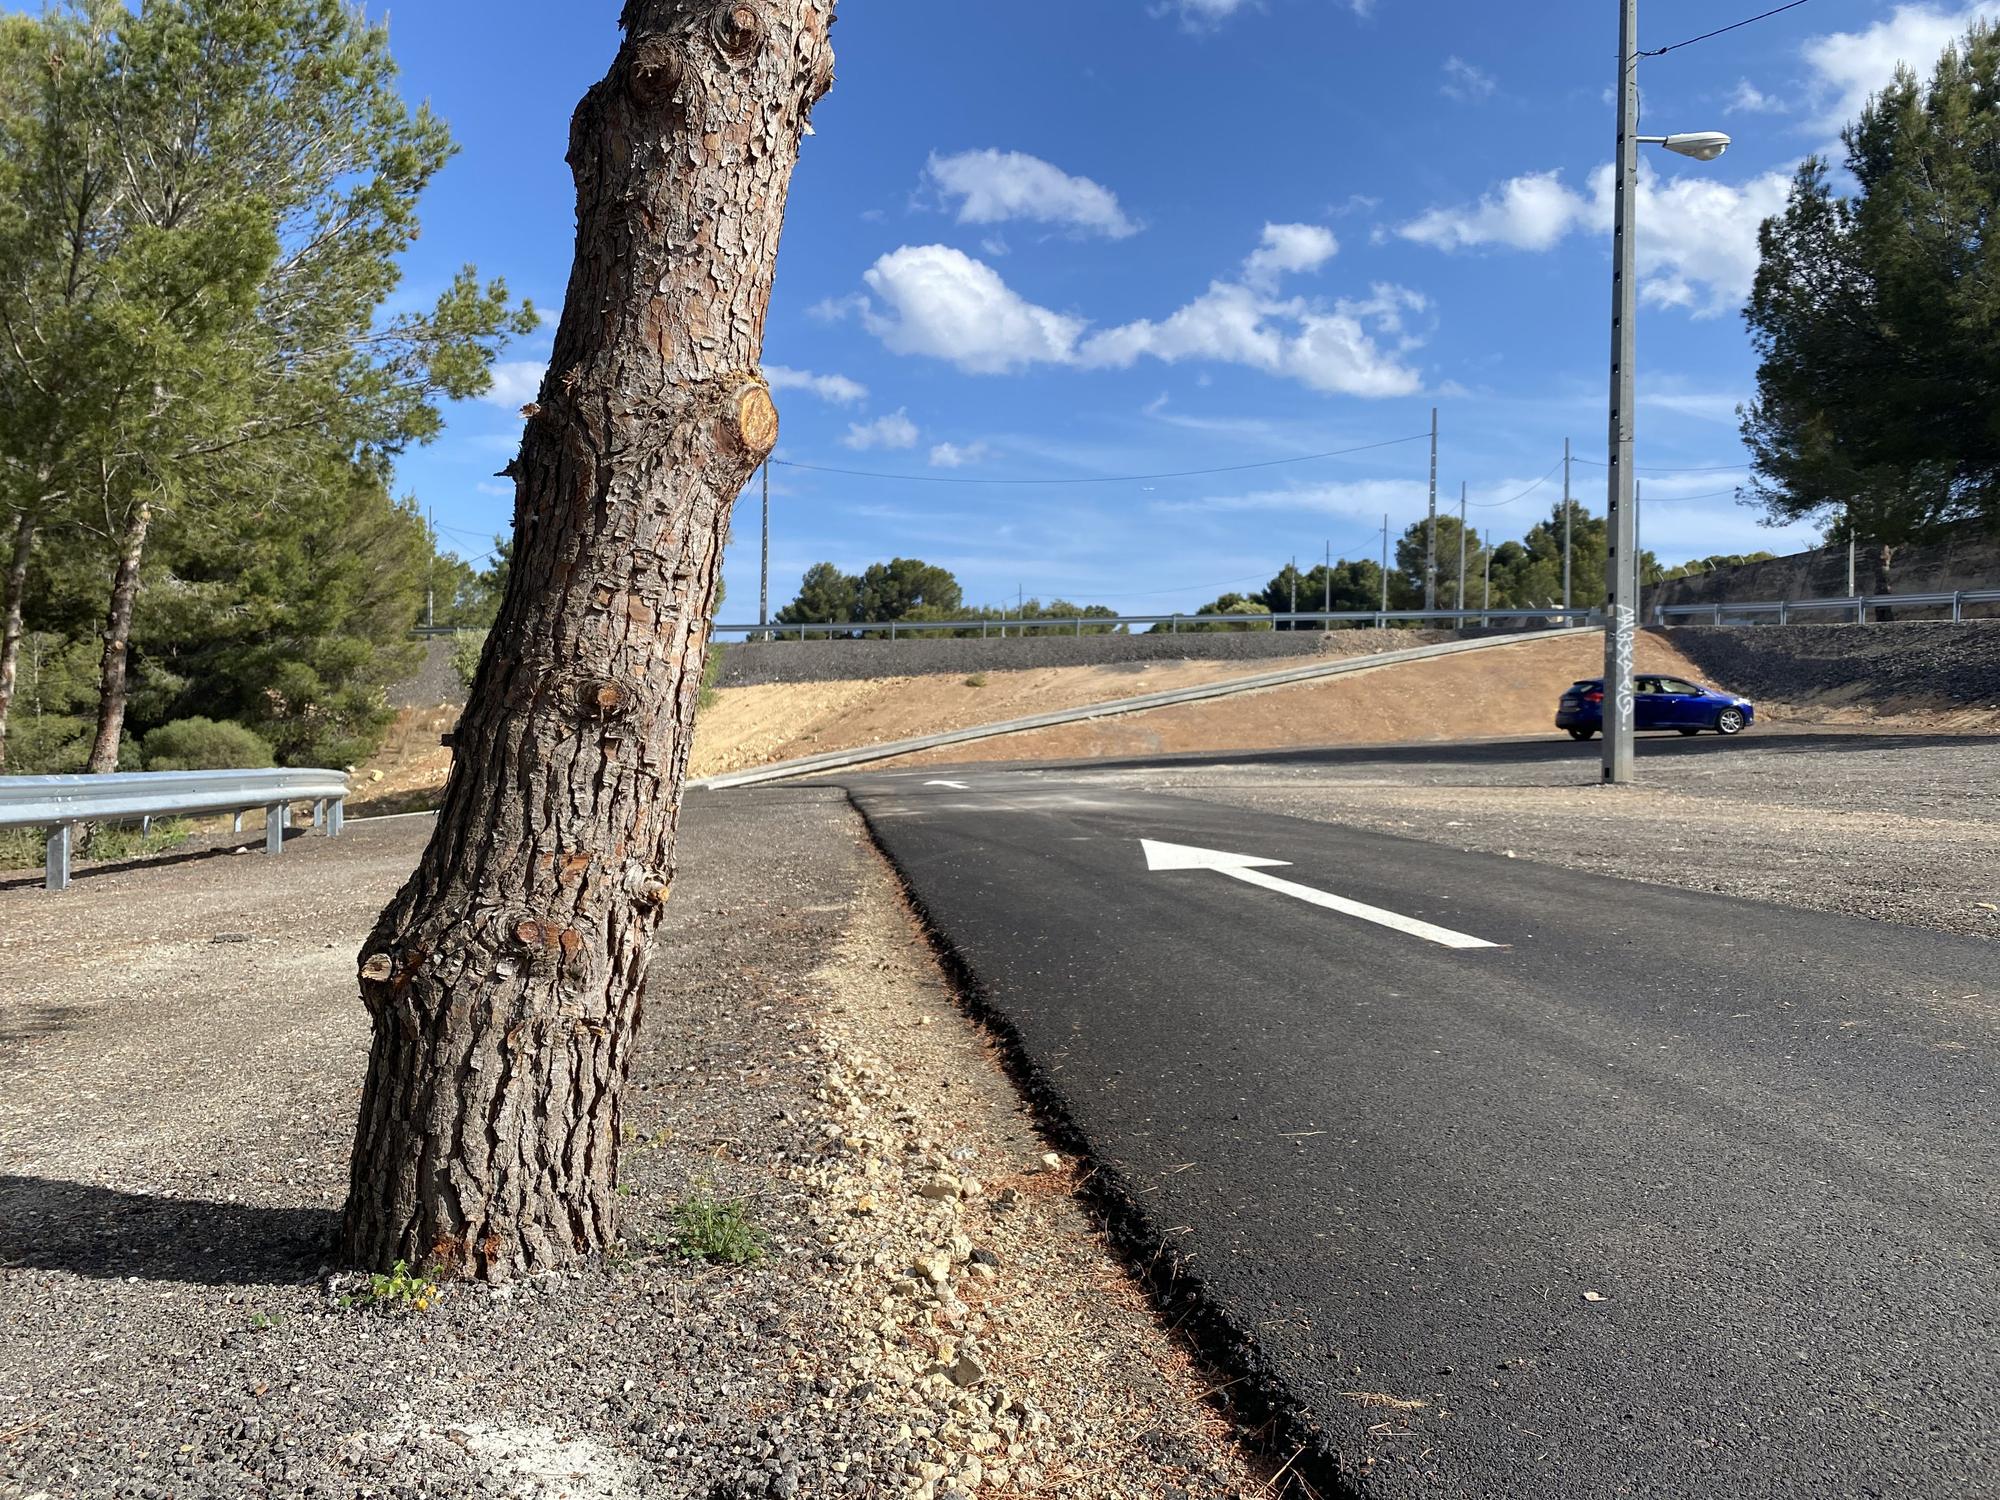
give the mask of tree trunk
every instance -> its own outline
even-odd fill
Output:
[[[776,414],[758,365],[787,188],[809,111],[830,84],[832,0],[627,0],[624,43],[608,75],[583,98],[572,125],[569,159],[579,190],[576,258],[551,364],[515,462],[516,538],[506,595],[454,738],[455,765],[421,866],[384,912],[360,957],[361,993],[374,1025],[340,1248],[349,1262],[382,1268],[399,1259],[442,1273],[502,1280],[600,1251],[613,1241],[620,1105],[642,1007],[649,950],[671,882],[679,802],[730,505],[776,442]]]
[[[0,771],[5,769],[8,731],[13,699],[17,688],[19,655],[24,633],[24,597],[30,557],[36,530],[33,514],[25,509],[17,519],[4,587],[4,624],[0,626]]]
[[[1892,566],[1894,547],[1886,543],[1878,543],[1871,551],[1872,573],[1870,592],[1878,596],[1892,594]],[[1884,606],[1877,610],[1876,619],[1881,622],[1892,622],[1895,617],[1893,608]]]
[[[151,519],[150,506],[141,502],[130,515],[121,545],[106,622],[103,654],[101,660],[97,732],[86,768],[89,774],[107,774],[117,770],[127,697],[128,648],[144,550]]]

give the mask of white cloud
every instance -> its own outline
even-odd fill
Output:
[[[943,357],[969,373],[1006,373],[1038,364],[1126,368],[1145,356],[1167,362],[1198,359],[1245,366],[1331,392],[1367,396],[1405,395],[1420,389],[1420,376],[1397,358],[1418,343],[1405,329],[1405,315],[1430,307],[1421,294],[1388,284],[1375,285],[1366,298],[1325,301],[1277,295],[1277,282],[1282,275],[1316,269],[1338,250],[1333,235],[1314,226],[1271,225],[1243,266],[1240,279],[1219,281],[1161,322],[1142,319],[1086,336],[1086,321],[1031,304],[1012,290],[991,267],[944,246],[904,247],[880,259],[864,278],[886,307],[863,307],[863,324],[895,352]],[[1396,340],[1394,351],[1383,349],[1380,339]]]
[[[841,439],[844,446],[859,451],[875,449],[906,450],[915,447],[920,437],[919,429],[903,408],[870,422],[850,424],[846,436]]]
[[[1734,427],[1738,421],[1737,408],[1749,399],[1740,393],[1681,389],[1662,391],[1642,391],[1640,397],[1641,407],[1659,409],[1695,419]]]
[[[1240,11],[1250,8],[1257,0],[1176,0],[1175,5],[1161,4],[1153,7],[1153,14],[1158,15],[1178,12],[1184,24],[1193,29],[1203,29],[1220,24]]]
[[[1266,224],[1260,245],[1244,262],[1244,281],[1253,287],[1271,288],[1283,275],[1315,271],[1338,253],[1338,241],[1330,231],[1320,226],[1301,224]]]
[[[957,469],[983,461],[988,452],[987,444],[975,442],[966,446],[945,442],[933,446],[929,455],[930,466],[949,469]]]
[[[957,222],[964,224],[997,224],[1023,220],[1062,226],[1115,239],[1130,237],[1140,228],[1122,211],[1114,192],[1085,177],[1070,175],[1046,161],[1024,153],[987,149],[929,158],[924,178],[947,202],[958,201]]]
[[[1374,397],[1412,394],[1421,387],[1420,376],[1378,345],[1375,337],[1403,335],[1402,312],[1428,307],[1420,293],[1380,284],[1366,301],[1339,300],[1329,308],[1301,298],[1279,299],[1266,288],[1217,280],[1208,290],[1161,322],[1142,320],[1100,332],[1082,345],[1078,359],[1087,366],[1129,367],[1143,356],[1171,363],[1194,358],[1245,366],[1329,392]]]
[[[1702,317],[1734,310],[1748,296],[1758,264],[1757,233],[1764,219],[1782,210],[1791,181],[1789,173],[1774,170],[1737,185],[1690,173],[1663,178],[1646,162],[1640,172],[1638,248],[1643,295],[1653,304],[1685,307]],[[1613,215],[1613,169],[1608,165],[1593,173],[1587,193],[1569,187],[1557,172],[1530,173],[1511,179],[1469,206],[1435,208],[1396,229],[1402,237],[1448,251],[1493,245],[1535,252],[1548,251],[1578,230],[1609,236]]]
[[[1519,175],[1486,194],[1475,205],[1433,208],[1409,223],[1399,226],[1396,232],[1406,238],[1447,251],[1492,244],[1533,251],[1549,250],[1589,215],[1589,202],[1562,181],[1559,171]]]
[[[546,363],[533,361],[499,361],[492,368],[493,383],[480,399],[490,404],[514,411],[536,399],[547,368]]]
[[[1791,107],[1782,100],[1764,93],[1744,78],[1739,81],[1725,108],[1726,114],[1753,113],[1787,113]]]
[[[771,390],[805,390],[832,404],[853,405],[865,400],[868,394],[867,389],[856,381],[838,374],[820,374],[779,365],[766,365],[763,370]]]
[[[1714,316],[1737,310],[1749,296],[1759,263],[1758,230],[1765,219],[1783,211],[1792,181],[1789,171],[1771,171],[1734,186],[1689,173],[1662,180],[1649,170],[1642,173],[1638,207],[1640,229],[1638,252],[1642,296],[1654,304],[1689,308],[1697,316]],[[1597,220],[1606,236],[1610,229],[1612,171],[1607,165],[1593,179],[1598,201]]]
[[[1888,17],[1859,32],[1830,34],[1810,40],[1801,50],[1814,76],[1814,95],[1819,107],[1817,128],[1831,133],[1853,120],[1869,97],[1892,82],[1898,63],[1908,65],[1921,78],[1928,77],[1946,46],[1962,38],[1975,21],[2000,19],[2000,0],[1979,0],[1954,12],[1925,5],[1899,5]]]
[[[1463,102],[1478,102],[1488,99],[1496,92],[1497,84],[1490,74],[1454,55],[1448,57],[1442,67],[1446,78],[1439,90],[1446,97]]]
[[[1211,29],[1241,12],[1262,8],[1262,0],[1160,0],[1148,8],[1153,16],[1179,15],[1186,30],[1199,32]],[[1346,6],[1357,16],[1366,19],[1374,13],[1376,0],[1346,0]]]
[[[881,257],[863,278],[885,307],[864,303],[861,315],[865,326],[893,352],[945,358],[969,374],[1005,373],[1038,363],[1069,363],[1085,322],[1036,305],[1016,294],[990,266],[944,245],[905,246]]]
[[[1159,514],[1234,514],[1272,511],[1287,514],[1312,513],[1376,524],[1384,512],[1404,513],[1424,507],[1427,492],[1423,480],[1371,479],[1207,495],[1190,500],[1154,502],[1149,508]]]

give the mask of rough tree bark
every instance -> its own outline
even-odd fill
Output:
[[[151,519],[150,506],[142,502],[130,513],[121,544],[106,621],[103,653],[101,658],[97,732],[85,770],[92,775],[116,772],[127,702],[129,642],[142,562]]]
[[[348,1262],[382,1268],[401,1258],[439,1273],[502,1280],[600,1251],[613,1241],[621,1095],[641,1014],[649,948],[671,883],[679,803],[730,506],[776,441],[776,413],[758,366],[786,194],[809,112],[832,82],[831,0],[627,0],[624,43],[606,78],[587,93],[573,118],[569,154],[579,201],[576,257],[554,354],[515,464],[516,540],[507,592],[453,742],[455,762],[434,833],[417,872],[384,912],[360,956],[361,992],[375,1024],[340,1247]]]
[[[16,520],[4,589],[4,623],[0,623],[0,771],[6,764],[7,740],[13,699],[17,688],[19,655],[24,634],[24,600],[30,556],[36,533],[35,517],[31,511],[24,510]]]

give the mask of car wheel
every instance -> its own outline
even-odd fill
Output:
[[[1586,741],[1593,737],[1594,731],[1586,728],[1570,728],[1567,732],[1574,741]]]
[[[1720,711],[1717,717],[1715,727],[1718,732],[1726,736],[1732,736],[1740,733],[1745,727],[1746,723],[1743,711],[1734,707],[1727,707]]]

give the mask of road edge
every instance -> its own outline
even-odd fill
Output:
[[[1101,1226],[1108,1244],[1146,1295],[1164,1325],[1222,1379],[1214,1393],[1247,1450],[1280,1465],[1277,1477],[1291,1487],[1269,1491],[1274,1497],[1301,1492],[1310,1500],[1364,1500],[1354,1465],[1344,1462],[1337,1446],[1258,1356],[1255,1335],[1207,1295],[1206,1284],[1150,1217],[1122,1174],[1099,1159],[1056,1080],[1035,1062],[1018,1031],[990,997],[987,986],[937,922],[860,799],[848,797],[942,972],[953,1001],[990,1040],[1006,1074],[1029,1106],[1037,1129],[1051,1144],[1077,1162],[1076,1197]]]

